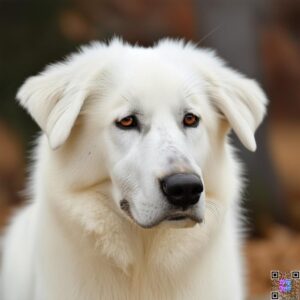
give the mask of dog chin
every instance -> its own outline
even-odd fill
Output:
[[[194,219],[186,218],[185,219],[177,220],[169,220],[167,219],[161,222],[160,225],[164,227],[173,228],[189,228],[193,227],[197,224],[201,223],[202,221],[199,222]]]

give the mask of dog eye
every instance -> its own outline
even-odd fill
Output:
[[[136,117],[137,116],[131,115],[133,116],[128,116],[116,122],[117,127],[121,128],[122,129],[133,129],[138,127],[138,121]]]
[[[199,117],[198,117],[195,115],[191,113],[187,113],[184,117],[183,121],[183,125],[186,127],[197,127],[199,123]]]

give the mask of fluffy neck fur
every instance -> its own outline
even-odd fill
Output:
[[[44,257],[61,257],[64,266],[68,265],[74,271],[54,270],[51,261],[41,263],[45,269],[41,274],[50,274],[48,278],[44,279],[48,284],[58,282],[55,274],[54,279],[51,275],[60,272],[62,278],[67,274],[72,273],[74,284],[80,286],[75,293],[80,300],[80,291],[99,291],[100,299],[120,299],[120,290],[126,295],[124,299],[187,299],[190,290],[191,295],[196,296],[194,289],[201,287],[206,290],[210,285],[213,292],[213,278],[207,279],[205,274],[214,274],[218,276],[227,270],[221,270],[215,262],[221,259],[229,259],[234,254],[233,262],[238,262],[238,247],[235,232],[230,232],[232,228],[236,226],[228,223],[236,220],[235,216],[228,216],[227,209],[232,199],[221,202],[208,192],[206,200],[207,205],[205,223],[189,228],[169,228],[163,225],[153,229],[142,229],[121,216],[112,207],[107,192],[101,183],[85,189],[70,189],[64,183],[65,179],[57,180],[61,172],[57,165],[49,163],[53,154],[42,140],[38,152],[43,152],[44,161],[40,159],[40,163],[35,167],[39,169],[35,174],[43,174],[49,179],[45,186],[39,185],[39,189],[34,191],[40,218],[40,226],[38,230],[40,253],[44,253]],[[114,295],[114,288],[111,283],[106,282],[105,277],[106,272],[112,272],[120,286]],[[223,158],[223,163],[233,163],[228,152]],[[94,279],[86,283],[85,274],[95,274]],[[233,167],[233,174],[227,174],[226,181],[235,180]],[[160,289],[151,285],[158,282],[157,277],[164,287]],[[178,278],[182,278],[182,273],[187,274],[184,281],[178,282]],[[224,290],[225,286],[214,292],[221,294]],[[233,268],[238,269],[239,263],[233,263]],[[53,186],[52,182],[61,182],[59,186]],[[228,191],[227,197],[237,197]],[[91,286],[92,282],[100,288],[95,289]],[[163,295],[164,292],[175,290],[168,295]],[[98,299],[96,294],[87,299]],[[222,253],[215,245],[223,247]],[[35,178],[41,183],[46,181]],[[215,293],[211,299],[217,299]],[[214,234],[213,240],[209,237]],[[57,286],[53,290],[58,291]],[[69,291],[65,287],[64,292]],[[73,285],[69,290],[74,289]]]

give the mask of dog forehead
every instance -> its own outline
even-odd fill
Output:
[[[139,55],[139,57],[132,60],[129,68],[124,63],[121,67],[120,73],[122,84],[122,96],[137,106],[142,106],[146,109],[153,109],[167,107],[170,109],[175,107],[184,106],[186,101],[186,98],[190,93],[189,87],[192,81],[192,76],[185,70],[181,70],[175,65],[167,62],[154,55]]]
[[[104,89],[99,93],[96,89],[95,96],[91,98],[96,101],[89,101],[89,111],[97,112],[101,114],[103,123],[108,124],[112,118],[121,118],[130,114],[140,114],[141,119],[146,120],[154,116],[166,121],[176,118],[178,121],[185,112],[194,112],[199,115],[208,116],[211,110],[209,106],[204,80],[188,65],[169,60],[158,52],[151,49],[132,49],[124,54],[113,57],[107,66],[105,74],[102,78],[98,78],[98,83]],[[105,112],[110,111],[112,114],[105,114]]]

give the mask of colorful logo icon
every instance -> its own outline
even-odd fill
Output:
[[[270,295],[270,299],[291,300],[300,300],[300,271],[282,272],[281,272],[277,270],[271,270],[270,275],[272,283],[272,289]]]

